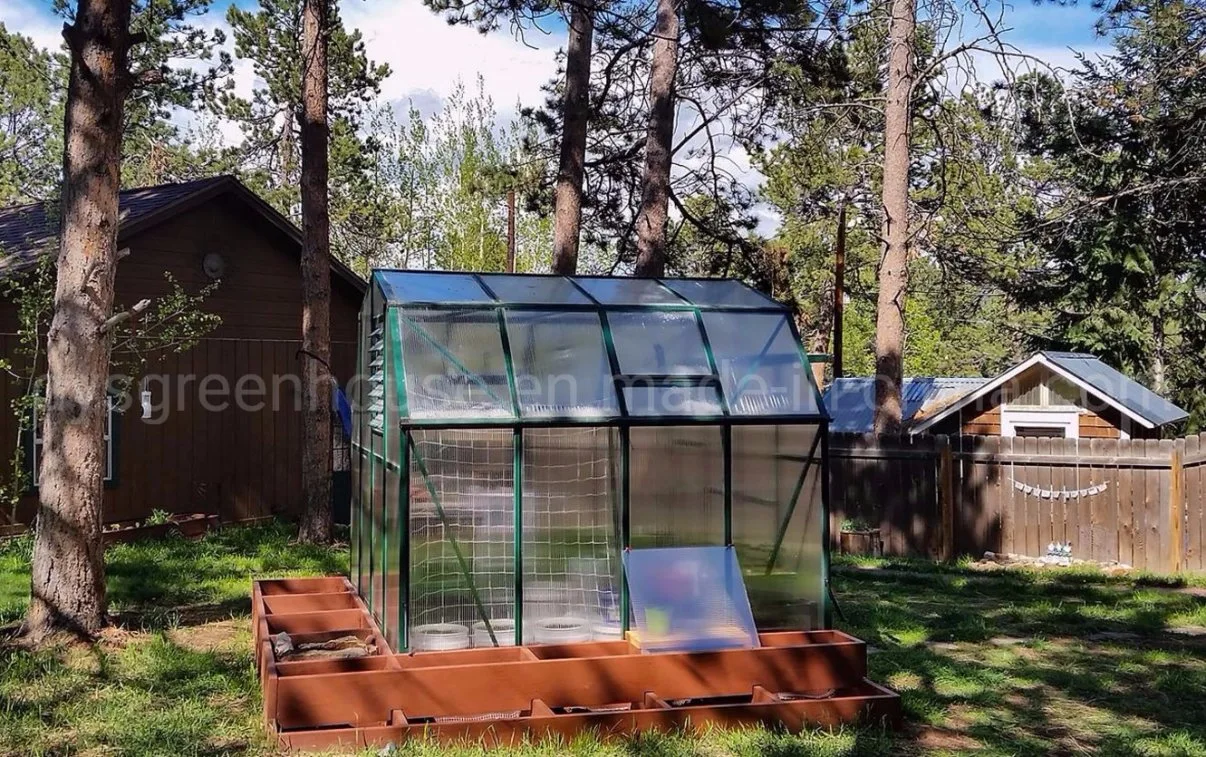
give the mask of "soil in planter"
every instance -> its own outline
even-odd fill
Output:
[[[323,659],[351,659],[376,655],[376,646],[361,639],[354,635],[348,635],[320,642],[307,642],[295,645],[287,632],[281,632],[270,637],[274,653],[278,662]]]

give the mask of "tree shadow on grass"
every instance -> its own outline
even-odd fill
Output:
[[[1174,617],[1202,609],[1199,597],[1149,589],[1131,583],[1010,574],[967,580],[956,571],[899,575],[852,571],[842,573],[838,583],[849,616],[845,627],[880,650],[870,658],[872,677],[900,688],[907,719],[914,725],[897,749],[918,750],[919,725],[937,726],[964,734],[993,751],[1015,754],[1070,753],[1085,750],[1134,755],[1141,741],[1148,752],[1206,753],[1206,659],[1199,644],[1179,641],[1166,631]],[[1125,635],[1122,641],[1101,641],[1102,630]]]
[[[26,754],[89,751],[124,754],[182,754],[213,755],[239,753],[263,738],[250,714],[257,705],[258,687],[249,652],[199,651],[176,644],[163,634],[138,639],[117,650],[98,644],[31,651],[12,647],[0,650],[0,753]]]

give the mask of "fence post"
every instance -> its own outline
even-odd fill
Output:
[[[1183,523],[1184,519],[1184,481],[1183,450],[1184,440],[1179,439],[1175,442],[1170,458],[1169,503],[1170,533],[1170,570],[1175,573],[1179,572],[1183,569],[1184,557]]]
[[[949,435],[939,435],[936,439],[939,454],[938,483],[938,493],[942,524],[941,537],[941,557],[945,562],[955,559],[955,531],[954,480],[953,459]]]

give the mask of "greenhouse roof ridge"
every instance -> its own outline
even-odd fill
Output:
[[[705,277],[668,277],[646,278],[589,274],[568,276],[548,273],[469,272],[378,268],[372,274],[386,300],[396,304],[467,308],[492,308],[500,306],[536,306],[571,309],[684,309],[788,312],[787,307],[737,279]]]

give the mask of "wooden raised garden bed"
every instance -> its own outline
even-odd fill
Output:
[[[899,695],[866,679],[865,643],[839,631],[763,633],[760,648],[696,653],[643,653],[631,640],[393,654],[351,584],[344,578],[289,579],[253,581],[253,627],[264,705],[264,724],[284,749],[357,749],[400,742],[413,736],[503,744],[550,736],[571,737],[585,729],[606,735],[625,735],[649,729],[699,728],[707,724],[737,725],[768,724],[795,730],[860,721],[900,724]],[[349,658],[277,660],[274,639],[280,649],[285,633],[291,646],[339,638],[363,642],[364,654]]]
[[[110,524],[102,534],[103,542],[106,546],[117,543],[123,543],[148,538],[163,538],[175,532],[186,538],[193,539],[200,538],[219,524],[218,516],[201,513],[174,514],[167,522],[150,524],[140,521],[134,521]]]

